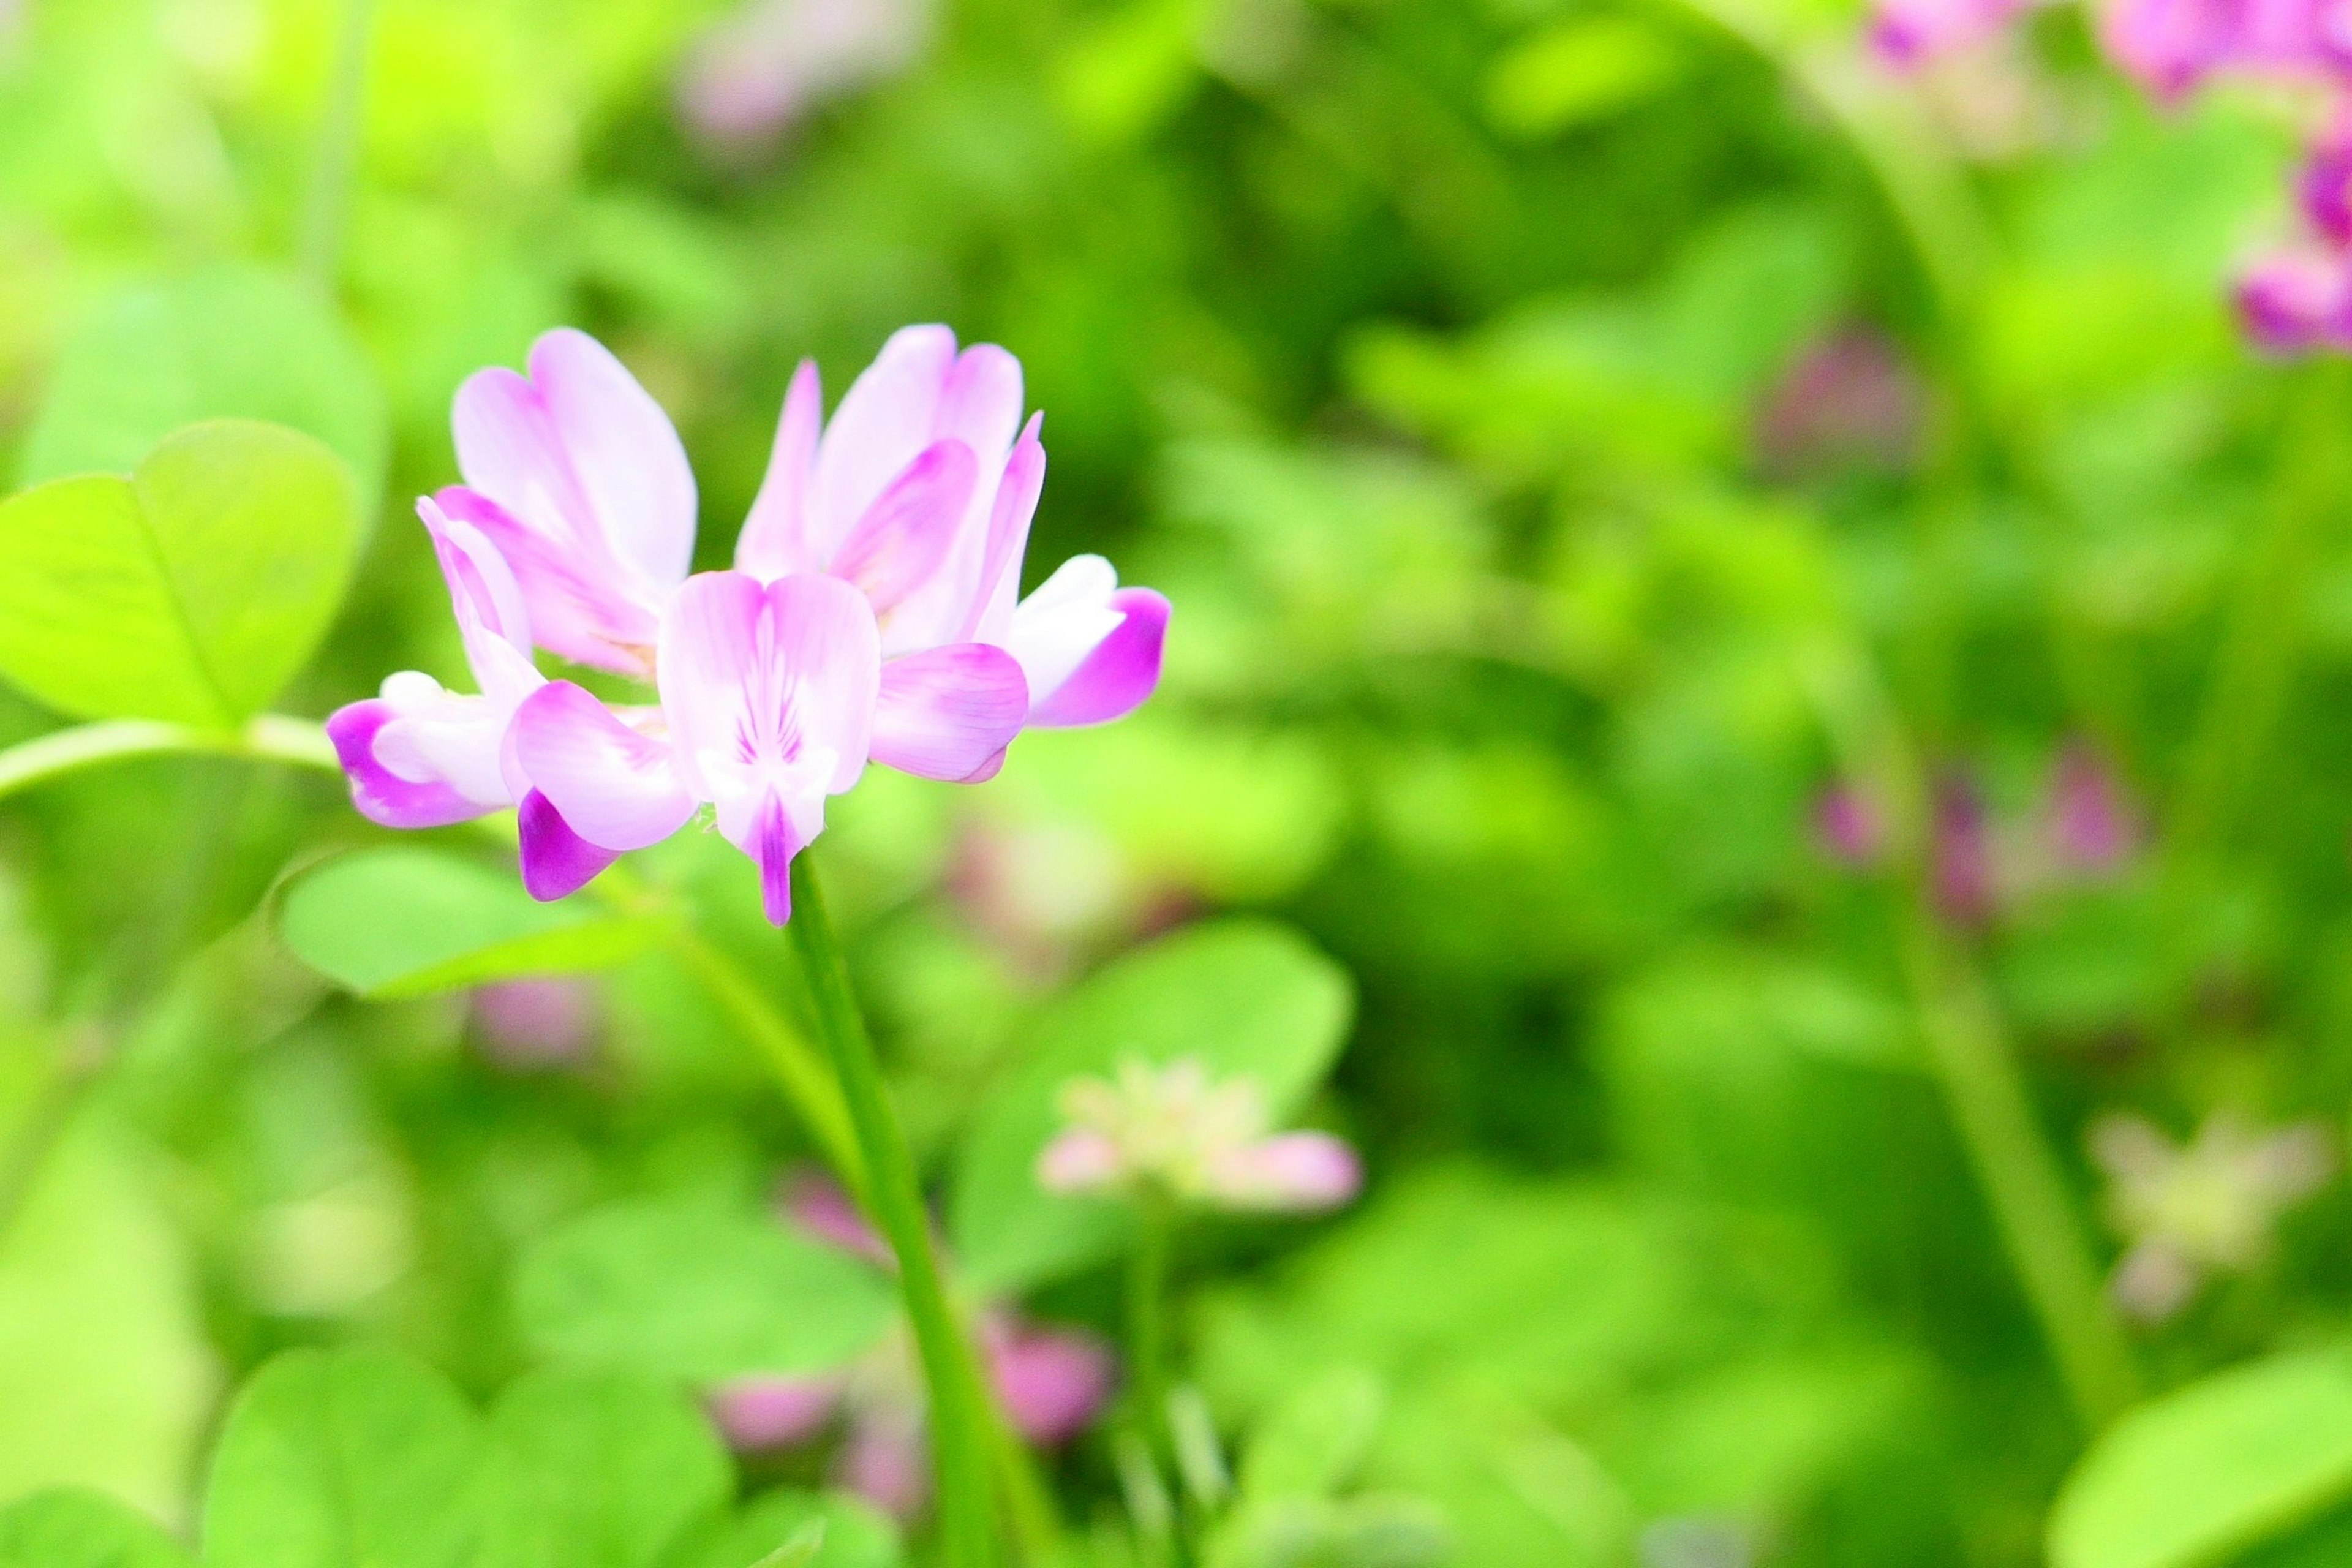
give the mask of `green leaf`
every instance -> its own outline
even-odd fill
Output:
[[[314,437],[349,462],[370,515],[382,494],[389,447],[388,411],[366,357],[318,290],[286,274],[248,267],[225,266],[122,296],[81,326],[65,343],[47,394],[27,434],[17,480],[24,487],[81,473],[130,474],[173,429],[200,421],[230,417],[274,422]]]
[[[207,1568],[469,1568],[480,1532],[477,1473],[481,1452],[480,1423],[453,1386],[431,1370],[388,1352],[293,1351],[268,1364],[249,1384],[230,1413],[213,1466],[204,1510],[204,1559]]]
[[[98,475],[54,481],[0,503],[0,673],[50,707],[83,718],[134,717],[225,728],[266,708],[305,663],[333,618],[349,582],[362,533],[357,499],[348,468],[315,438],[280,426],[235,420],[196,425],[166,439],[129,479]]]
[[[842,1494],[783,1489],[770,1492],[746,1505],[735,1518],[709,1525],[688,1539],[663,1563],[661,1568],[898,1568],[903,1558],[898,1533],[890,1521],[860,1500]]]
[[[1117,1205],[1048,1194],[1035,1181],[1035,1161],[1060,1126],[1057,1093],[1072,1078],[1106,1072],[1129,1057],[1159,1065],[1195,1058],[1216,1078],[1244,1074],[1255,1079],[1276,1119],[1293,1112],[1326,1076],[1343,1042],[1352,1013],[1352,992],[1345,972],[1288,929],[1264,921],[1236,920],[1197,926],[1119,960],[1063,998],[1029,1031],[1031,1059],[983,1104],[965,1145],[954,1194],[952,1234],[968,1275],[977,1284],[998,1290],[1033,1283],[1098,1259],[1122,1244],[1124,1215]]]
[[[667,925],[661,917],[614,914],[587,900],[542,904],[531,900],[513,873],[426,849],[397,847],[345,855],[300,876],[284,891],[277,916],[279,937],[297,957],[327,978],[372,999],[404,997],[465,988],[518,975],[581,972],[605,967],[633,957],[659,938]]]
[[[205,1331],[189,1250],[160,1198],[138,1143],[120,1131],[111,1115],[93,1106],[79,1114],[47,1156],[0,1246],[0,1498],[59,1485],[91,1486],[162,1512],[177,1508],[216,1396],[217,1376]],[[20,1115],[0,1096],[0,1139],[27,1137],[22,1116],[45,1114],[35,1101]],[[21,1037],[0,1049],[0,1061],[22,1048]]]
[[[2132,1412],[2107,1432],[2076,1467],[2052,1512],[2048,1542],[2052,1568],[2209,1568],[2303,1526],[2352,1496],[2352,1352],[2333,1348],[2272,1358],[2205,1379]]]
[[[193,1568],[193,1560],[181,1545],[143,1515],[102,1494],[77,1489],[57,1489],[27,1497],[0,1510],[0,1568]]]
[[[1685,74],[1681,52],[1654,27],[1622,17],[1584,17],[1565,21],[1538,32],[1497,57],[1486,81],[1486,99],[1488,120],[1500,131],[1521,138],[1539,138],[1605,120],[1659,94]]]
[[[862,1261],[801,1237],[764,1215],[676,1201],[627,1203],[598,1210],[565,1226],[525,1254],[516,1279],[517,1317],[529,1342],[550,1357],[625,1366],[700,1384],[747,1374],[808,1372],[839,1366],[874,1344],[892,1321],[896,1296],[882,1273]]]
[[[688,1528],[724,1510],[734,1489],[731,1461],[700,1409],[671,1385],[625,1371],[562,1369],[531,1373],[508,1388],[489,1419],[491,1504],[480,1568],[650,1568]]]

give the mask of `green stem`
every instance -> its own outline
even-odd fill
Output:
[[[301,214],[299,253],[302,272],[322,290],[331,291],[341,264],[352,181],[358,159],[373,12],[373,0],[344,0],[330,93],[320,123],[309,187]]]
[[[791,872],[792,919],[787,930],[807,976],[821,1034],[840,1080],[867,1179],[867,1209],[898,1258],[901,1288],[930,1397],[930,1433],[939,1488],[942,1561],[950,1568],[984,1568],[993,1562],[995,1536],[990,1484],[992,1422],[969,1344],[945,1290],[912,1158],[888,1097],[807,854],[795,857]]]
[[[335,771],[339,767],[332,746],[316,721],[262,714],[237,730],[217,731],[147,720],[102,721],[49,733],[0,752],[0,797],[97,764],[144,756],[180,754],[220,755]]]
[[[1150,1451],[1157,1458],[1165,1458],[1168,1399],[1165,1314],[1172,1229],[1167,1205],[1156,1198],[1146,1197],[1139,1206],[1138,1230],[1126,1271],[1126,1298],[1135,1419]]]
[[[866,1201],[867,1187],[856,1134],[839,1088],[802,1034],[789,1024],[740,965],[687,925],[681,924],[670,941],[673,952],[746,1037],[767,1057],[789,1100],[819,1145],[829,1165],[854,1194]]]
[[[2101,1273],[2064,1181],[2063,1169],[2037,1120],[2021,1061],[1970,952],[1940,921],[1933,903],[1930,805],[1915,752],[1864,655],[1849,642],[1825,638],[1801,658],[1801,672],[1843,765],[1887,810],[1902,888],[1897,935],[1934,1073],[2000,1241],[2078,1416],[2087,1430],[2098,1430],[2138,1396],[2138,1377],[2127,1339],[2101,1286]]]

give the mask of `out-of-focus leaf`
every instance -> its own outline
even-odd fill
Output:
[[[0,1245],[0,1497],[53,1485],[91,1485],[168,1516],[178,1509],[217,1377],[204,1335],[190,1261],[126,1135],[93,1107],[64,1132]],[[5,1124],[10,1136],[26,1136],[12,1115]]]
[[[122,297],[85,322],[66,343],[24,449],[17,482],[28,486],[80,473],[130,474],[173,429],[200,421],[230,417],[274,422],[311,435],[345,459],[357,479],[366,521],[372,521],[384,481],[390,438],[384,401],[367,360],[319,290],[290,276],[250,267],[223,266]]]
[[[30,1496],[0,1510],[0,1568],[193,1568],[194,1561],[185,1549],[146,1517],[101,1494],[76,1489],[58,1489]]]
[[[1502,132],[1536,139],[1601,121],[1650,100],[1673,84],[1684,71],[1682,53],[1654,27],[1625,17],[1577,17],[1556,23],[1515,44],[1493,61],[1485,88],[1487,119]]]
[[[662,1563],[661,1568],[897,1568],[903,1557],[898,1532],[888,1519],[858,1498],[838,1493],[821,1493],[787,1489],[770,1492],[747,1503],[733,1519],[709,1523],[691,1535]]]
[[[1380,1380],[1360,1368],[1337,1368],[1300,1386],[1252,1430],[1241,1471],[1241,1489],[1245,1498],[1321,1497],[1337,1490],[1360,1465],[1375,1435],[1386,1402]]]
[[[279,937],[295,955],[327,978],[372,999],[412,996],[464,988],[520,975],[582,972],[613,965],[643,952],[666,929],[660,917],[614,914],[587,900],[542,904],[532,900],[512,874],[431,850],[396,847],[345,855],[299,877],[284,892],[277,917]]]
[[[0,673],[47,705],[81,718],[141,717],[212,726],[232,725],[267,706],[301,667],[331,621],[348,584],[362,532],[358,504],[348,467],[317,439],[284,426],[225,419],[185,428],[149,452],[131,479],[95,475],[58,480],[0,503]]]
[[[1351,986],[1343,972],[1294,932],[1259,921],[1233,921],[1194,928],[1122,959],[1078,987],[1025,1031],[1029,1059],[982,1108],[964,1147],[953,1196],[952,1231],[960,1256],[973,1280],[999,1289],[1036,1281],[1093,1261],[1121,1245],[1124,1220],[1118,1205],[1049,1194],[1035,1181],[1036,1160],[1060,1126],[1057,1094],[1072,1078],[1107,1073],[1129,1056],[1153,1065],[1196,1058],[1214,1079],[1240,1075],[1255,1079],[1276,1118],[1293,1110],[1326,1075],[1344,1038],[1352,1012]]]
[[[458,1393],[436,1373],[388,1352],[348,1350],[289,1352],[264,1368],[245,1389],[231,1412],[214,1460],[204,1507],[203,1544],[206,1568],[468,1568],[478,1547],[480,1423]]]
[[[488,1477],[490,1496],[480,1568],[651,1568],[688,1530],[725,1508],[732,1490],[732,1464],[703,1413],[670,1384],[623,1370],[557,1369],[530,1373],[507,1389],[489,1416]]]
[[[795,1235],[767,1216],[690,1203],[624,1203],[575,1220],[530,1250],[519,1267],[515,1310],[527,1337],[544,1354],[581,1363],[636,1368],[652,1374],[705,1384],[747,1374],[805,1372],[838,1366],[874,1344],[891,1321],[895,1298],[887,1280],[868,1264]]]
[[[2335,1347],[2271,1358],[2204,1379],[2128,1414],[2097,1441],[2070,1476],[2051,1515],[2048,1546],[2052,1568],[2207,1568],[2286,1535],[2352,1498],[2352,1352]]]

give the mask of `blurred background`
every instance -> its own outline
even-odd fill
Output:
[[[464,671],[414,496],[456,479],[446,415],[457,382],[567,322],[609,342],[677,418],[702,486],[702,564],[724,564],[795,363],[814,355],[835,396],[899,324],[938,320],[1020,356],[1053,461],[1030,572],[1097,550],[1178,605],[1160,694],[1122,726],[1024,739],[1001,780],[966,791],[873,773],[823,841],[856,975],[919,1153],[944,1173],[971,1105],[1024,1060],[1029,1019],[1114,954],[1208,915],[1251,910],[1293,925],[1353,975],[1355,1024],[1308,1120],[1361,1150],[1367,1189],[1335,1216],[1192,1228],[1177,1258],[1179,1368],[1229,1446],[1280,1417],[1347,1426],[1329,1486],[1386,1502],[1304,1563],[1743,1568],[2038,1563],[2052,1497],[2116,1405],[2334,1344],[2352,1299],[2336,1149],[2352,1092],[2352,535],[2351,386],[2336,363],[2264,358],[2232,321],[2230,268],[2285,229],[2298,100],[2231,89],[2167,112],[2102,68],[2072,8],[1906,78],[1873,63],[1843,0],[30,0],[0,5],[0,437],[17,482],[134,463],[161,426],[224,411],[297,424],[349,458],[379,516],[352,600],[282,711],[319,716],[401,668]],[[508,1284],[518,1258],[572,1217],[623,1198],[720,1190],[756,1201],[809,1155],[755,1054],[666,953],[593,975],[382,1005],[339,996],[281,952],[255,912],[288,870],[376,841],[332,777],[183,758],[85,773],[0,804],[0,1497],[73,1480],[184,1522],[228,1392],[279,1349],[350,1341],[401,1346],[486,1400],[532,1359]],[[2074,1555],[2074,1564],[2326,1563],[2352,1524],[2352,1391],[2238,1444],[2301,1487],[2167,1554]],[[1984,1174],[2041,1192],[2095,1325],[2052,1326]],[[644,858],[761,966],[753,879],[692,834]],[[1063,1510],[1114,1564],[1131,1501],[1099,1428],[1048,1459]],[[1097,1269],[1033,1291],[1030,1312],[1117,1339],[1117,1277]],[[827,1452],[743,1443],[752,1479],[824,1476]],[[56,727],[31,700],[0,693],[0,740]],[[2155,1510],[2216,1477],[2204,1460],[2149,1484]]]

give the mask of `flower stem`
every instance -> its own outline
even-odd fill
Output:
[[[970,1347],[945,1291],[910,1152],[889,1100],[808,855],[796,856],[791,870],[793,917],[787,929],[806,974],[821,1034],[840,1081],[867,1178],[866,1207],[898,1258],[902,1292],[930,1398],[930,1434],[939,1488],[942,1563],[950,1568],[985,1568],[994,1561],[995,1536],[990,1484],[992,1421]]]
[[[358,160],[373,0],[344,0],[328,100],[321,118],[310,183],[300,216],[299,256],[303,273],[323,291],[331,291],[341,259],[352,176]]]
[[[88,767],[143,755],[206,754],[287,763],[332,772],[340,767],[331,745],[316,721],[262,714],[237,730],[212,730],[148,720],[106,720],[51,732],[0,752],[0,797]]]
[[[1149,1194],[1138,1205],[1138,1230],[1126,1271],[1126,1298],[1135,1421],[1150,1452],[1157,1458],[1165,1457],[1168,1400],[1165,1315],[1172,1226],[1167,1204]]]

